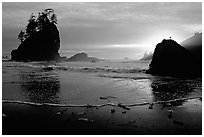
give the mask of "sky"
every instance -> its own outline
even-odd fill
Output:
[[[37,14],[45,9],[50,8],[54,9],[57,16],[58,22],[57,26],[59,30],[61,42],[60,52],[61,56],[65,56],[69,57],[77,53],[86,52],[90,56],[106,59],[122,59],[125,57],[132,59],[140,59],[146,51],[154,51],[155,46],[164,39],[168,39],[170,37],[179,43],[192,36],[196,32],[202,32],[202,3],[200,2],[156,2],[87,2],[82,3],[78,2],[59,2],[55,3],[43,2],[3,2],[2,7],[2,54],[6,55],[10,54],[11,50],[16,49],[20,43],[17,37],[20,31],[25,29],[26,26],[31,13]]]

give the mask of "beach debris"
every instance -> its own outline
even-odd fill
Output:
[[[168,112],[168,118],[172,118],[173,114],[173,110],[169,109]]]
[[[123,114],[127,113],[125,112],[127,111],[122,111]]]
[[[87,118],[79,118],[76,120],[84,122],[94,122],[94,120],[90,120]]]
[[[173,104],[169,103],[164,104],[167,106],[171,106]]]
[[[54,68],[49,66],[42,69],[49,71],[54,70]]]
[[[63,113],[62,112],[58,112],[55,114],[59,115]]]
[[[2,113],[2,117],[7,117],[7,115],[3,114]]]
[[[80,116],[87,114],[84,112],[80,112],[75,115]]]
[[[147,108],[152,109],[153,109],[153,107],[154,103],[149,103],[149,107]]]
[[[67,108],[63,110],[56,113],[57,115],[61,115],[62,114],[69,109]]]
[[[99,98],[101,99],[107,99],[107,98],[102,96],[102,97]]]
[[[77,115],[73,112],[71,113],[73,117],[74,116]]]
[[[63,67],[60,67],[60,69],[64,70],[68,70],[67,66]]]
[[[92,105],[90,104],[85,104],[86,108],[90,108],[95,106]]]
[[[116,98],[115,96],[101,96],[100,99],[105,99]]]
[[[202,101],[202,97],[200,97],[199,100]]]
[[[86,114],[85,112],[81,112],[77,113],[72,112],[71,114],[74,116],[82,116]]]
[[[119,102],[118,106],[124,109],[129,110],[130,110],[130,108],[120,103]]]
[[[85,66],[84,70],[88,70],[90,68],[86,67]]]
[[[111,109],[111,113],[115,113],[115,109]]]
[[[86,122],[90,121],[86,118],[78,118],[78,121],[82,121]]]
[[[176,124],[180,125],[184,125],[184,123],[182,121],[174,120],[173,123]]]

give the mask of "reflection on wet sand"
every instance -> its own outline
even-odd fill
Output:
[[[154,101],[166,101],[176,99],[189,97],[187,96],[191,94],[197,89],[200,90],[201,93],[202,90],[198,88],[201,87],[202,81],[200,80],[196,80],[178,79],[168,78],[154,77],[156,78],[152,79],[151,88],[152,88],[153,98]],[[183,101],[177,101],[170,105],[176,105],[174,106],[182,105],[183,103]]]
[[[58,76],[55,72],[51,71],[45,71],[41,69],[39,70],[35,70],[26,72],[22,72],[20,75],[20,78],[22,82],[21,84],[21,88],[24,96],[28,96],[26,97],[30,100],[27,100],[31,102],[48,103],[59,103],[59,99],[58,94],[60,90],[60,84]]]

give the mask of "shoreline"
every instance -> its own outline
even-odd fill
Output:
[[[202,102],[198,99],[193,99],[185,102],[182,106],[168,106],[164,107],[159,104],[154,105],[153,109],[149,109],[147,105],[133,107],[129,110],[125,110],[119,107],[106,106],[99,108],[60,107],[44,106],[34,106],[26,104],[6,103],[2,103],[3,119],[2,118],[3,135],[10,135],[14,134],[23,135],[52,135],[50,134],[61,135],[65,134],[74,135],[126,135],[130,134],[135,135],[182,135],[189,134],[198,135],[202,134]],[[169,117],[169,110],[173,111],[172,118]]]

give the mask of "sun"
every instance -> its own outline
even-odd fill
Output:
[[[154,51],[155,48],[157,44],[162,42],[163,39],[170,39],[174,40],[179,43],[183,40],[179,37],[179,35],[173,32],[168,30],[169,31],[165,30],[167,31],[162,31],[156,32],[151,36],[147,39],[146,40],[144,43],[145,46],[147,51]]]

